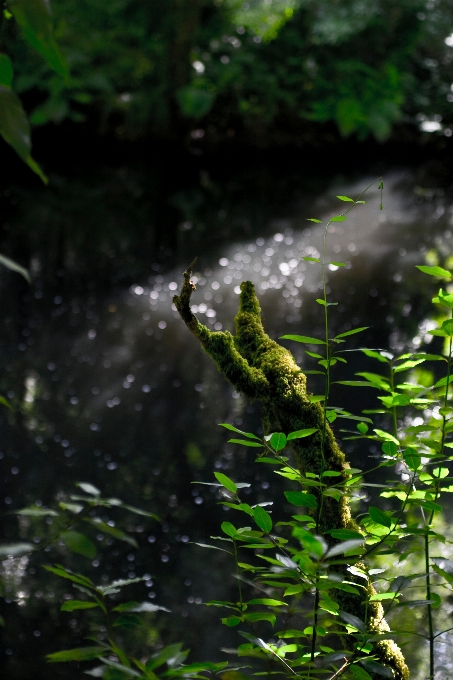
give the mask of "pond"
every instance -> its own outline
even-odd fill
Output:
[[[182,273],[195,255],[193,311],[211,329],[233,331],[240,281],[251,280],[256,286],[267,330],[275,340],[288,332],[323,337],[323,311],[316,302],[321,286],[321,267],[301,258],[320,256],[324,229],[307,218],[324,220],[345,210],[337,195],[356,196],[376,178],[371,163],[344,174],[309,173],[307,164],[294,175],[290,166],[250,165],[238,158],[234,172],[204,171],[197,158],[197,180],[170,192],[143,168],[94,168],[69,179],[56,172],[47,194],[10,188],[7,197],[18,198],[8,214],[8,233],[17,232],[24,243],[27,229],[37,220],[25,249],[34,282],[30,288],[13,273],[2,271],[2,388],[15,410],[2,409],[0,453],[4,537],[9,541],[30,540],[40,547],[51,535],[54,517],[16,519],[10,512],[26,506],[58,508],[58,501],[67,502],[77,482],[91,482],[106,496],[159,515],[161,521],[107,507],[100,519],[132,534],[138,549],[101,531],[90,531],[98,552],[93,559],[68,553],[62,544],[5,564],[6,599],[0,611],[5,620],[0,664],[10,680],[78,677],[86,666],[45,665],[44,654],[80,644],[90,630],[83,612],[58,613],[71,587],[46,573],[41,565],[60,562],[100,583],[145,576],[145,581],[131,585],[126,598],[148,600],[172,610],[154,618],[143,645],[155,645],[160,635],[166,642],[182,639],[193,650],[193,659],[225,659],[219,648],[230,646],[235,634],[218,624],[219,610],[200,603],[227,596],[235,588],[227,555],[193,545],[217,534],[228,509],[218,505],[217,487],[194,485],[193,481],[214,482],[213,470],[225,472],[236,481],[250,481],[249,502],[265,502],[281,485],[265,467],[254,465],[252,452],[228,443],[227,432],[217,425],[226,421],[244,430],[260,433],[259,406],[247,402],[227,384],[184,325],[171,303],[182,282]],[[440,164],[406,167],[383,161],[378,169],[384,176],[383,210],[376,182],[344,221],[330,224],[327,239],[327,260],[346,264],[328,266],[328,295],[338,305],[331,308],[331,333],[341,333],[359,325],[369,328],[348,342],[347,348],[389,348],[397,354],[430,342],[432,282],[414,267],[437,255],[443,263],[452,250],[453,204]],[[374,393],[333,385],[332,402],[354,413],[376,406]],[[349,352],[347,365],[335,367],[335,380],[343,380],[371,365],[360,352]],[[365,441],[345,442],[344,449],[352,463],[378,455],[377,447]],[[149,210],[155,200],[163,205],[160,237],[150,230]],[[314,370],[317,363],[298,345],[284,341],[304,368]],[[323,390],[318,375],[308,377],[311,393]],[[150,260],[151,244],[162,256]],[[337,434],[350,425],[336,421]],[[142,188],[154,182],[145,201]],[[96,188],[96,171],[102,188]]]

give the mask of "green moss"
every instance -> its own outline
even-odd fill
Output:
[[[234,338],[229,332],[213,332],[199,322],[190,310],[190,298],[193,288],[190,279],[191,267],[184,276],[184,282],[180,295],[174,297],[174,302],[180,314],[193,334],[198,338],[206,351],[213,359],[224,376],[233,384],[236,389],[250,399],[261,401],[263,409],[262,422],[266,433],[278,431],[286,433],[306,428],[317,428],[317,432],[310,437],[293,440],[292,445],[300,471],[304,474],[308,472],[319,474],[326,470],[332,470],[342,473],[336,479],[336,483],[347,480],[349,466],[328,423],[324,423],[324,413],[320,404],[311,402],[306,388],[306,378],[289,351],[271,339],[264,330],[259,303],[252,282],[241,283],[240,307],[235,319],[236,331]],[[321,535],[331,529],[344,528],[359,530],[356,524],[352,519],[347,494],[339,500],[321,495],[311,487],[310,493],[318,494],[318,525]],[[371,631],[380,634],[389,630],[381,604],[377,602],[369,602],[366,609],[363,597],[340,591],[337,599],[341,609],[363,619],[368,615],[368,626]],[[379,660],[393,669],[395,680],[408,680],[409,673],[400,650],[392,640],[384,640],[377,643],[376,647]],[[369,585],[369,596],[376,591]],[[327,534],[326,539],[332,541]]]

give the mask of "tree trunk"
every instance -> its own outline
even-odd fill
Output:
[[[219,369],[236,390],[251,400],[261,401],[263,409],[263,428],[266,433],[277,432],[287,433],[307,428],[317,428],[318,432],[309,437],[291,441],[300,472],[304,475],[308,472],[319,474],[326,470],[339,471],[342,476],[335,479],[347,481],[349,464],[339,447],[328,423],[324,426],[324,412],[319,403],[311,403],[306,390],[306,378],[289,351],[271,339],[266,333],[262,324],[260,307],[252,282],[242,282],[239,311],[235,319],[237,335],[233,336],[228,332],[213,332],[199,322],[190,310],[190,298],[195,287],[190,280],[193,263],[184,274],[184,282],[179,296],[174,296],[173,301],[181,317],[189,329],[216,363]],[[339,500],[321,495],[315,488],[310,486],[309,493],[317,495],[319,509],[317,520],[320,535],[332,529],[347,529],[360,530],[352,518],[347,493]],[[335,597],[342,610],[367,621],[367,629],[376,635],[389,631],[381,603],[373,601],[365,605],[361,596],[340,591]],[[400,649],[393,640],[382,640],[374,644],[379,661],[393,670],[395,680],[408,680],[409,672]],[[368,598],[375,593],[373,586],[368,586]],[[322,433],[325,426],[324,448],[322,452]],[[327,541],[332,543],[332,538],[326,534]]]

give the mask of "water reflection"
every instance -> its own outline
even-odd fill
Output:
[[[96,580],[146,574],[146,596],[173,610],[173,622],[161,624],[187,640],[199,657],[216,657],[220,645],[216,613],[193,605],[225,594],[228,567],[216,555],[209,563],[189,541],[206,539],[229,509],[218,509],[214,487],[189,486],[193,479],[211,481],[213,468],[253,482],[247,491],[255,503],[269,500],[269,488],[276,485],[268,470],[256,470],[250,455],[232,448],[216,424],[225,420],[259,432],[259,411],[227,385],[184,326],[170,300],[182,281],[181,269],[165,272],[156,267],[127,288],[113,287],[107,294],[91,283],[74,290],[70,283],[56,295],[41,286],[39,255],[32,264],[36,280],[30,314],[22,327],[20,343],[8,350],[5,379],[9,397],[18,409],[14,415],[2,413],[4,437],[0,456],[3,484],[2,502],[7,510],[31,503],[49,505],[59,491],[71,492],[74,481],[91,481],[108,494],[161,514],[161,526],[145,518],[133,528],[128,519],[114,520],[109,512],[102,519],[133,530],[140,547],[136,553],[98,533],[98,556],[90,562],[80,557],[80,569],[92,571]],[[383,211],[379,210],[379,192],[373,188],[345,222],[329,225],[328,260],[346,265],[329,265],[328,292],[339,304],[332,313],[332,331],[341,333],[356,325],[371,326],[359,343],[401,351],[406,346],[418,347],[428,339],[430,298],[414,268],[431,246],[448,251],[451,242],[452,208],[441,192],[414,187],[412,173],[397,171],[387,176]],[[321,287],[319,265],[303,261],[301,257],[320,257],[324,227],[306,221],[309,216],[323,220],[345,209],[334,194],[358,195],[368,180],[357,183],[339,182],[312,201],[309,210],[296,204],[290,216],[271,215],[254,238],[222,246],[219,253],[204,252],[201,245],[193,279],[197,284],[193,309],[203,323],[216,330],[232,329],[242,279],[255,282],[267,328],[273,338],[290,331],[316,335],[322,333],[322,312],[315,299]],[[19,607],[30,598],[35,611],[45,612],[38,601],[59,602],[64,593],[47,586],[43,591],[34,558],[21,563],[8,582],[8,600]],[[21,677],[28,665],[22,651],[28,638],[7,639],[14,676]],[[352,412],[373,405],[372,395],[349,396],[337,388],[332,397]],[[28,632],[42,630],[42,653],[55,650],[54,624],[49,622]],[[82,630],[76,620],[61,631],[61,646]],[[72,670],[53,668],[33,677],[71,677]],[[351,457],[376,454],[375,447],[355,449],[349,444],[346,449]],[[314,368],[300,347],[291,348],[305,367]],[[348,375],[362,368],[361,359],[352,354]],[[11,521],[5,533],[12,538],[16,529]],[[310,390],[319,391],[315,375],[310,380]],[[21,621],[9,608],[8,620]],[[34,538],[37,544],[44,539],[38,533]]]

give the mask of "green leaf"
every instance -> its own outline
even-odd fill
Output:
[[[100,605],[94,602],[83,601],[77,600],[67,600],[61,607],[61,611],[67,611],[71,612],[75,610],[89,609],[96,608]]]
[[[326,344],[325,341],[307,336],[297,335],[284,335],[278,339],[284,339],[291,340],[302,343],[307,344]]]
[[[4,85],[0,85],[0,134],[4,139],[16,152],[19,156],[41,179],[46,185],[48,180],[38,165],[31,156],[31,148],[30,127],[24,110],[20,100],[14,92]],[[8,267],[17,270],[19,269],[12,267]]]
[[[122,579],[114,581],[110,584],[106,586],[97,586],[96,590],[100,592],[104,595],[115,594],[122,588],[133,583],[141,582],[141,581],[145,580],[144,577],[135,577],[137,578],[126,579]]]
[[[357,547],[362,546],[366,538],[362,536],[360,539],[353,539],[342,542],[334,546],[327,551],[326,557],[330,558],[356,549]]]
[[[94,589],[94,584],[89,578],[66,569],[61,565],[50,566],[44,565],[44,568],[48,571],[56,575],[74,582],[81,585],[89,588]]]
[[[222,473],[216,472],[214,472],[214,475],[220,484],[228,490],[234,493],[238,492],[237,491],[237,487],[235,483],[228,477]]]
[[[221,528],[224,533],[234,539],[238,536],[238,534],[237,530],[232,523],[228,522],[224,522],[221,524]]]
[[[243,615],[246,622],[253,623],[259,621],[268,621],[273,627],[275,624],[277,619],[276,615],[269,612],[248,612]]]
[[[233,443],[251,447],[263,448],[263,444],[246,440],[232,439],[231,439],[227,441],[229,442],[227,443]]]
[[[258,526],[263,532],[268,533],[272,530],[273,523],[271,517],[267,511],[260,506],[256,506],[253,510],[253,516],[255,521]]]
[[[219,426],[221,426],[229,430],[233,431],[246,437],[260,441],[258,437],[252,433],[245,432],[238,429],[232,425],[231,425],[227,423],[220,423]]]
[[[394,678],[393,670],[389,667],[374,661],[366,659],[361,661],[362,665],[369,671],[376,674],[390,679]]]
[[[144,613],[152,613],[157,611],[161,611],[170,612],[168,608],[154,604],[150,602],[143,602],[139,603],[134,601],[131,602],[123,603],[115,607],[114,607],[113,611],[123,612]]]
[[[372,680],[372,676],[362,668],[360,666],[356,665],[350,665],[349,670],[354,679],[359,680]]]
[[[378,437],[379,437],[387,441],[389,441],[397,445],[399,445],[399,443],[397,439],[392,435],[391,434],[380,429],[374,429],[374,431]]]
[[[31,283],[31,279],[28,270],[9,258],[1,254],[0,255],[0,264],[1,264],[10,270],[21,274],[30,285]],[[0,111],[0,134],[1,132],[1,119],[2,115]],[[0,94],[0,107],[1,105],[1,92]]]
[[[0,560],[8,557],[19,557],[35,550],[36,550],[36,546],[32,544],[23,542],[23,543],[8,544],[4,544],[0,545]]]
[[[348,540],[363,539],[363,535],[356,531],[345,529],[335,529],[325,532],[329,534],[334,538],[341,540]]]
[[[72,531],[65,531],[60,535],[61,539],[70,550],[87,558],[92,559],[96,556],[96,546],[86,536],[78,532],[70,530]]]
[[[307,221],[312,221],[310,222],[318,223],[322,224],[323,222],[321,220],[314,218],[307,218]]]
[[[380,601],[384,600],[395,599],[395,593],[391,592],[387,592],[385,593],[377,593],[371,596],[370,596],[369,600],[372,601]]]
[[[51,68],[62,77],[67,79],[69,72],[68,66],[53,37],[52,19],[49,2],[45,0],[8,0],[8,7],[21,27],[25,38],[29,44],[39,52],[44,57]]]
[[[360,328],[353,329],[340,334],[336,336],[335,336],[334,340],[355,334],[359,333],[360,332],[369,328],[370,327],[358,327]]]
[[[346,221],[347,217],[343,215],[340,215],[330,218],[329,222],[341,222]]]
[[[319,428],[306,428],[304,429],[292,432],[287,435],[287,440],[289,441],[295,439],[304,438],[309,436],[313,434],[318,431],[319,431]]]
[[[284,491],[285,495],[289,503],[296,506],[302,506],[314,508],[317,508],[318,505],[316,497],[312,494],[308,494],[304,492],[292,491]]]
[[[386,527],[391,529],[392,523],[391,518],[378,508],[371,505],[369,509],[369,514],[371,518],[374,522],[378,524]]]
[[[242,622],[243,618],[238,616],[232,615],[229,616],[221,619],[222,624],[227,626],[230,627],[234,627],[238,625]]]
[[[418,470],[421,464],[421,457],[415,449],[411,448],[407,448],[403,454],[403,458],[406,464],[410,470],[414,471]]]
[[[452,337],[453,335],[453,319],[447,319],[449,320],[445,320],[442,324],[442,328],[445,332],[448,337]]]
[[[287,441],[287,437],[282,433],[273,433],[270,438],[269,442],[273,449],[278,452],[284,448],[285,448]]]
[[[37,517],[44,516],[58,516],[60,514],[50,509],[43,508],[35,506],[35,507],[24,508],[20,510],[14,511],[14,514],[18,514],[24,516],[33,516]]]
[[[100,657],[105,651],[105,647],[95,646],[90,647],[77,648],[53,653],[46,655],[47,660],[52,663],[74,661],[88,661]]]
[[[8,400],[4,397],[0,395],[0,404],[5,406],[10,409],[12,409],[12,407]]]
[[[13,68],[11,60],[8,55],[4,53],[0,53],[0,85],[4,85],[8,88],[12,88],[13,72]]]
[[[358,431],[362,433],[362,434],[366,434],[367,433],[369,428],[368,427],[365,422],[361,422],[356,425]]]
[[[320,259],[319,258],[311,257],[304,257],[301,259],[308,262],[319,263],[320,263]]]
[[[366,626],[363,620],[356,616],[344,611],[339,610],[339,617],[347,623],[353,626],[358,630],[362,632],[366,632]]]
[[[426,274],[440,278],[444,278],[451,279],[451,273],[446,270],[438,266],[416,266],[416,268]]]
[[[277,606],[287,606],[287,603],[281,600],[274,599],[270,598],[256,598],[247,602],[247,605],[254,605]]]
[[[99,497],[101,493],[95,486],[89,483],[81,482],[79,482],[74,485],[76,486],[86,493],[95,497]]]
[[[387,352],[378,351],[366,349],[361,349],[362,352],[367,356],[371,358],[374,358],[383,363],[390,363],[390,359]]]
[[[143,676],[142,674],[136,671],[121,663],[114,661],[109,658],[103,657],[99,657],[102,662],[120,672],[131,677],[138,678],[142,678]]]
[[[342,262],[339,262],[333,261],[328,264],[331,264],[337,267],[342,267],[346,266],[346,263]]]
[[[337,195],[339,196],[335,196],[340,200],[346,202],[355,202],[354,199],[352,199],[346,196],[341,195]]]

